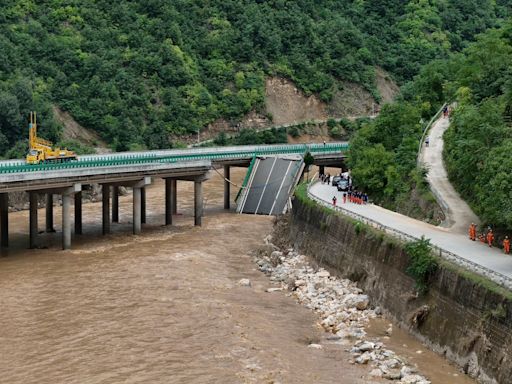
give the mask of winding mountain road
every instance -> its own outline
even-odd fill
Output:
[[[505,276],[505,285],[512,289],[512,255],[505,255],[497,244],[492,249],[478,241],[474,242],[469,240],[467,233],[470,222],[479,223],[478,218],[460,197],[448,180],[447,174],[442,159],[443,142],[442,135],[449,125],[449,119],[440,117],[434,124],[430,132],[430,143],[429,147],[424,146],[419,158],[429,169],[427,178],[433,192],[445,211],[446,221],[440,226],[435,226],[383,208],[374,204],[360,205],[349,203],[343,204],[342,192],[338,192],[336,188],[329,185],[318,182],[310,186],[309,192],[310,196],[325,205],[332,206],[332,197],[336,196],[339,209],[362,216],[374,222],[416,238],[424,237],[430,239],[432,244],[461,258],[468,261],[470,265],[476,264],[474,271],[483,274],[487,274],[486,269],[497,273],[491,278],[502,284]],[[484,267],[480,271],[478,266]]]
[[[441,226],[446,227],[450,232],[463,234],[467,233],[469,226],[473,221],[476,225],[480,222],[478,218],[468,205],[455,190],[448,179],[447,172],[444,166],[442,153],[444,145],[443,135],[449,126],[449,119],[441,117],[433,125],[430,131],[429,142],[429,146],[423,145],[419,160],[426,166],[428,170],[427,179],[430,185],[431,190],[442,208],[446,218]]]

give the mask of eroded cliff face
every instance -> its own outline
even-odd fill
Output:
[[[511,300],[484,287],[448,266],[441,266],[431,280],[429,292],[423,296],[417,295],[414,280],[406,274],[409,259],[400,243],[364,226],[357,227],[351,219],[326,211],[320,207],[295,199],[287,233],[292,243],[302,252],[335,269],[344,277],[357,281],[361,288],[370,295],[373,302],[384,308],[390,316],[435,350],[458,364],[471,376],[485,383],[512,383],[512,304]]]

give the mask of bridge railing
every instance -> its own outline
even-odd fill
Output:
[[[22,161],[16,162],[9,161],[4,163],[0,162],[0,174],[41,171],[49,171],[63,169],[67,169],[97,167],[105,167],[154,163],[172,163],[184,161],[205,160],[214,160],[245,158],[251,158],[255,156],[283,154],[303,154],[308,151],[314,154],[321,153],[334,153],[348,150],[348,143],[327,143],[325,144],[303,144],[281,145],[255,146],[249,146],[222,148],[203,150],[172,151],[162,152],[162,151],[90,156],[85,157],[76,161],[60,163],[48,163],[32,165],[26,163]]]
[[[431,244],[433,251],[442,258],[471,271],[481,275],[493,281],[499,285],[507,289],[512,290],[512,278],[474,262],[466,259],[456,254],[441,247]],[[356,213],[339,206],[333,206],[332,203],[319,198],[311,193],[310,188],[314,183],[313,180],[308,184],[307,194],[309,198],[321,205],[339,212],[345,215],[353,218],[376,229],[380,230],[406,242],[417,241],[421,239],[413,236]]]

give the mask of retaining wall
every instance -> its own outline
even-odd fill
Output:
[[[380,306],[394,319],[433,349],[460,365],[468,374],[484,383],[512,384],[512,295],[487,288],[476,279],[467,276],[455,267],[448,265],[441,265],[431,280],[427,294],[417,295],[414,281],[406,272],[409,260],[402,243],[380,232],[360,224],[356,224],[354,220],[319,206],[309,200],[295,198],[291,215],[289,230],[290,241],[302,252],[335,269],[344,277],[358,282],[359,286],[371,297],[374,304]]]

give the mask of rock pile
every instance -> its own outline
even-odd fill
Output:
[[[415,369],[409,365],[392,351],[387,349],[382,342],[375,342],[366,339],[365,327],[371,318],[377,317],[380,313],[380,308],[371,309],[369,305],[369,297],[351,281],[333,276],[324,268],[316,269],[311,266],[304,255],[300,255],[292,249],[280,250],[271,243],[271,237],[265,239],[267,252],[263,252],[255,257],[259,270],[268,275],[271,281],[278,285],[280,290],[286,290],[301,303],[316,312],[320,318],[319,325],[326,331],[333,334],[326,339],[343,344],[351,343],[352,347],[348,350],[353,356],[352,363],[369,366],[369,376],[387,378],[398,384],[431,384],[426,378],[416,373]],[[320,349],[321,345],[316,344],[309,346],[314,349]],[[267,289],[271,293],[277,289]]]

